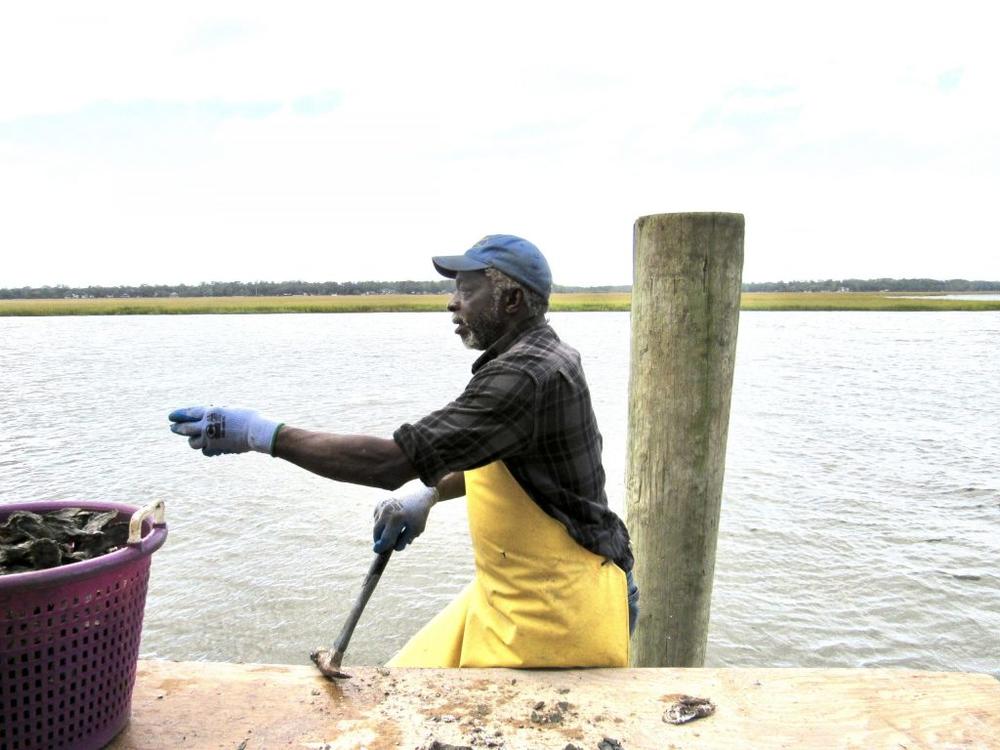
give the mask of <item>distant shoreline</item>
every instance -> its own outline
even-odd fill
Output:
[[[409,295],[373,295],[238,297],[188,297],[0,300],[0,316],[135,315],[326,313],[393,312],[444,312],[448,298],[448,294]],[[741,309],[745,311],[1000,311],[1000,299],[940,299],[941,293],[901,292],[887,293],[787,292],[750,292],[742,294]],[[631,293],[553,293],[549,308],[555,312],[626,311],[630,309]]]

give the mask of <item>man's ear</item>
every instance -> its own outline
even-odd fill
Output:
[[[511,315],[515,314],[520,310],[525,308],[525,300],[523,290],[519,288],[514,288],[507,291],[505,302],[505,311]]]

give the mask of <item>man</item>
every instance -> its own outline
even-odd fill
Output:
[[[402,550],[422,532],[434,503],[466,495],[477,576],[461,595],[411,639],[389,665],[433,667],[477,666],[534,667],[627,666],[629,637],[637,611],[638,592],[631,580],[632,556],[625,524],[608,508],[598,431],[578,353],[561,341],[544,318],[552,285],[548,263],[533,243],[510,235],[490,235],[461,255],[433,257],[436,270],[457,283],[448,307],[464,345],[485,352],[472,366],[473,376],[463,393],[443,408],[396,430],[392,439],[313,432],[284,425],[246,409],[194,407],[171,412],[172,430],[208,456],[258,450],[335,480],[393,489],[417,477],[426,485],[421,491],[385,500],[375,509],[375,551]]]

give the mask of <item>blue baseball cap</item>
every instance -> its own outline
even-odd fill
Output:
[[[490,267],[494,268],[548,299],[551,289],[551,271],[545,258],[534,244],[522,238],[511,235],[487,235],[462,255],[448,256],[436,256],[432,258],[435,269],[442,275],[449,278],[455,278],[458,272],[483,270]]]

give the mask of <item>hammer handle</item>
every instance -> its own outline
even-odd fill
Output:
[[[376,586],[388,562],[393,550],[391,548],[385,552],[376,555],[370,566],[358,597],[341,630],[335,641],[335,651],[341,654],[345,652],[354,630],[368,601]]]

